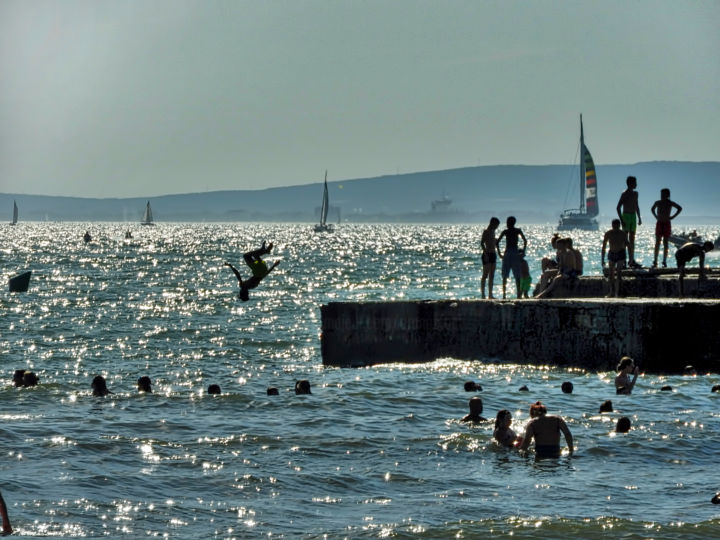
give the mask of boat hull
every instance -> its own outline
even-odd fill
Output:
[[[557,229],[559,231],[566,231],[579,229],[580,230],[596,231],[600,228],[596,220],[585,215],[577,215],[567,215],[561,216]]]

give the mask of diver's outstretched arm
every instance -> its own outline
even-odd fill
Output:
[[[231,263],[227,262],[226,261],[225,265],[231,268],[231,269],[240,283],[241,286],[243,282],[243,281],[241,276],[239,272]]]

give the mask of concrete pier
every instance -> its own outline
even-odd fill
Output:
[[[638,298],[634,299],[571,299],[515,300],[420,301],[361,303],[332,303],[322,306],[322,355],[324,365],[353,367],[392,362],[423,362],[445,357],[464,359],[494,358],[500,361],[528,364],[574,366],[597,370],[613,370],[622,355],[633,356],[645,372],[681,372],[689,363],[701,371],[720,372],[720,301],[713,299]],[[698,282],[690,276],[686,282]]]

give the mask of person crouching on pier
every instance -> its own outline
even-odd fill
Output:
[[[682,298],[684,295],[684,287],[685,265],[695,257],[699,257],[699,273],[698,282],[706,278],[704,266],[705,253],[713,250],[714,246],[712,242],[707,241],[702,245],[691,242],[687,243],[678,249],[675,256],[679,273],[679,293]]]

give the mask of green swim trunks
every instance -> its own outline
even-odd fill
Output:
[[[630,232],[636,232],[637,228],[637,213],[622,213],[622,227],[623,231]]]
[[[532,280],[532,276],[528,276],[528,277],[520,279],[520,291],[523,292],[529,292]]]
[[[264,261],[260,260],[255,260],[251,266],[250,266],[253,276],[259,278],[263,278],[269,273],[267,265]]]

